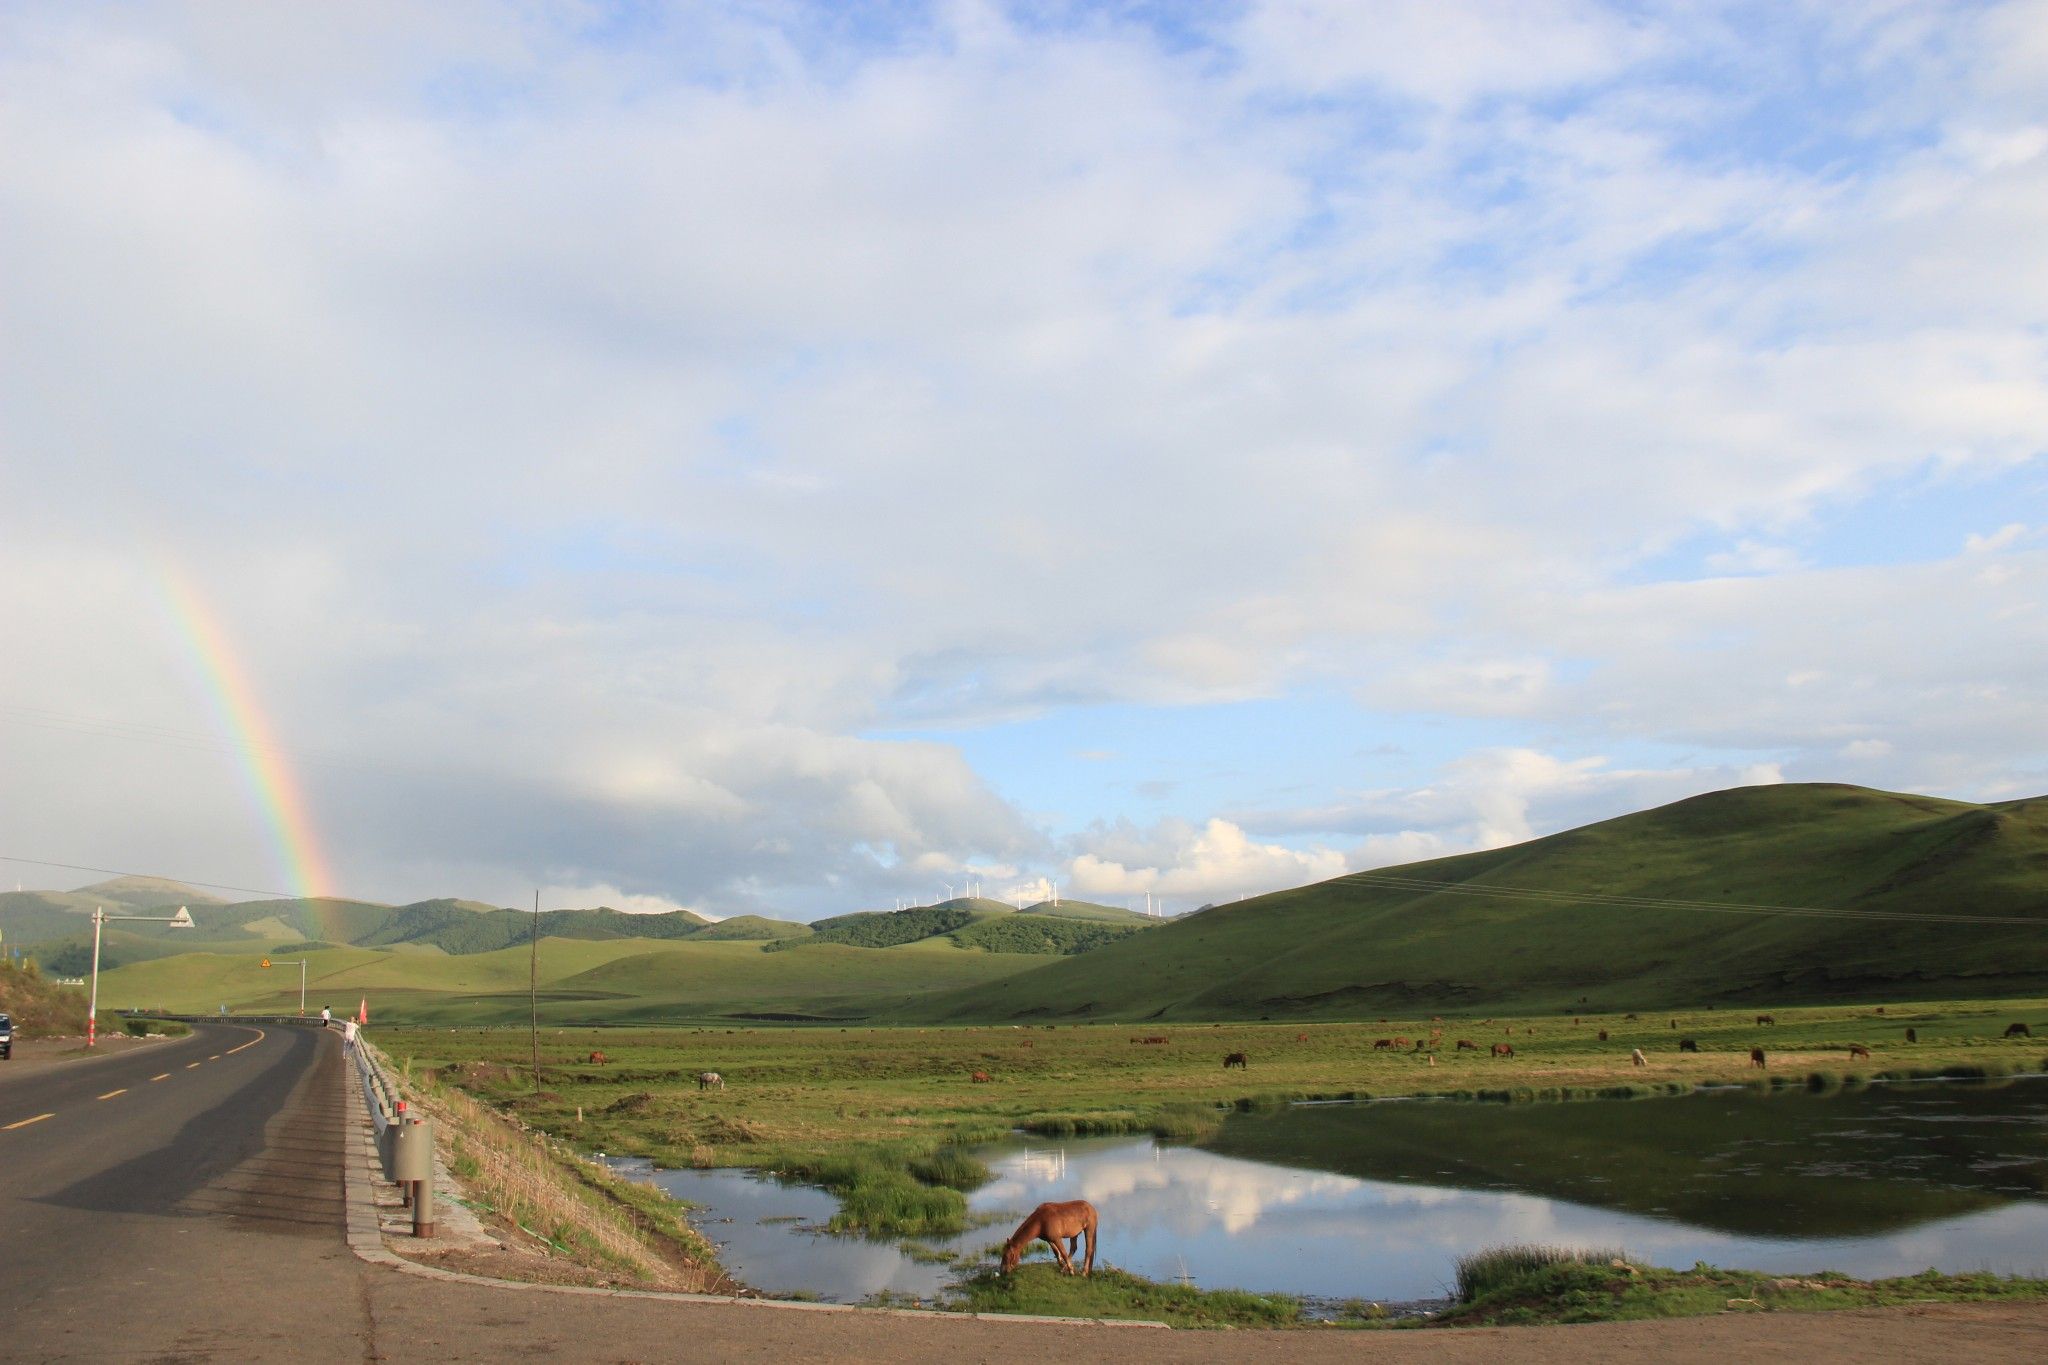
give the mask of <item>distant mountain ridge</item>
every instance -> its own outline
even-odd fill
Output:
[[[436,951],[459,956],[489,953],[526,941],[537,928],[532,913],[446,897],[396,906],[334,898],[229,902],[173,881],[150,878],[122,878],[73,891],[0,892],[0,927],[9,945],[33,948],[59,970],[75,973],[88,959],[90,926],[83,922],[97,905],[115,912],[154,913],[185,904],[196,922],[192,930],[122,921],[108,925],[103,944],[103,967],[201,951],[299,950],[305,944]],[[759,942],[779,948],[810,941],[879,948],[943,937],[956,946],[984,951],[1052,955],[1086,951],[1158,922],[1124,910],[1082,902],[1037,905],[1018,911],[999,901],[962,899],[901,912],[855,912],[807,924],[746,914],[715,922],[693,912],[631,913],[605,908],[541,911],[537,930],[544,937],[580,940],[630,939]],[[1014,919],[1014,925],[979,927],[981,920]]]

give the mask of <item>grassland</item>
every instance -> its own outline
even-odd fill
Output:
[[[1912,1073],[2005,1074],[2048,1068],[2048,1041],[2000,1037],[2008,1022],[2024,1018],[2048,1035],[2048,1002],[1891,1004],[1885,1012],[1836,1008],[1779,1010],[1773,1027],[1722,1010],[1629,1019],[1617,1016],[1446,1019],[1435,1066],[1423,1054],[1375,1048],[1379,1038],[1429,1036],[1429,1019],[1304,1027],[1236,1024],[1137,1030],[1126,1027],[834,1029],[550,1030],[543,1038],[541,1089],[524,1068],[526,1038],[512,1032],[399,1030],[383,1037],[389,1051],[572,1141],[673,1166],[750,1166],[815,1180],[837,1190],[854,1214],[843,1225],[888,1233],[953,1229],[964,1206],[946,1182],[901,1179],[941,1150],[1020,1128],[1054,1135],[1154,1131],[1176,1137],[1202,1136],[1230,1109],[1308,1098],[1436,1094],[1506,1100],[1664,1093],[1712,1083],[1809,1086]],[[1511,1034],[1517,1055],[1506,1059],[1452,1050],[1457,1038],[1506,1039]],[[709,1068],[727,1077],[725,1091],[699,1092],[694,1077]],[[1752,1070],[1747,1050],[1759,1041],[1770,1050],[1770,1070]],[[1250,1068],[1225,1071],[1221,1058],[1241,1050]],[[855,1197],[865,1186],[895,1188],[887,1200]],[[1870,1048],[1868,1062],[1847,1057],[1850,1042]],[[1679,1037],[1696,1039],[1700,1053],[1676,1052]],[[1632,1066],[1633,1047],[1643,1048],[1651,1064]]]
[[[764,942],[682,939],[543,940],[539,948],[539,1005],[542,1019],[554,1025],[664,1023],[744,1018],[790,1022],[859,1018],[879,999],[912,1000],[923,992],[956,988],[1026,970],[1045,958],[966,950],[941,938],[880,950],[806,941],[773,953]],[[299,971],[284,960],[307,959],[308,1007],[354,1005],[367,999],[373,1021],[487,1026],[526,1018],[529,949],[523,945],[486,953],[446,954],[415,944],[382,949],[326,945],[303,951],[271,948],[274,966],[263,970],[264,950],[193,953],[139,962],[102,974],[102,1000],[125,1006],[211,1014],[223,1003],[236,1012],[289,1011],[298,1005]]]

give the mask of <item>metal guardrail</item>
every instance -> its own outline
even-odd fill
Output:
[[[431,1121],[411,1115],[398,1090],[377,1060],[366,1040],[359,1038],[345,1048],[356,1068],[367,1110],[375,1129],[376,1146],[385,1179],[396,1183],[412,1212],[413,1232],[416,1237],[433,1237],[435,1230],[433,1207],[433,1130]],[[346,1033],[339,1023],[332,1030]]]

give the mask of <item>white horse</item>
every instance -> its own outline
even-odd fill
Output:
[[[697,1079],[700,1091],[711,1088],[723,1090],[724,1086],[723,1078],[719,1073],[712,1071],[701,1072]]]
[[[1631,1057],[1633,1065],[1639,1067],[1646,1066],[1647,1062],[1646,1058],[1640,1048],[1632,1049]]]

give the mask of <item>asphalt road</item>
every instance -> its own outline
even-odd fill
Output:
[[[207,1025],[186,1038],[10,1075],[0,1062],[0,1355],[8,1359],[245,1359],[285,1353],[305,1321],[323,1359],[360,1359],[360,1312],[336,1314],[335,1293],[349,1294],[358,1266],[342,1239],[338,1059],[331,1041],[311,1028]]]
[[[1568,1328],[1417,1332],[1199,1333],[795,1310],[766,1306],[562,1294],[428,1279],[356,1259],[346,1245],[341,1146],[353,1118],[343,1097],[339,1040],[320,1031],[204,1024],[190,1039],[12,1074],[0,1063],[0,1361],[297,1362],[548,1360],[583,1362],[723,1361],[1215,1361],[1278,1358],[1294,1361],[1568,1362],[1727,1361],[2030,1361],[2048,1360],[2048,1312],[2042,1305],[1942,1305],[1876,1312],[1751,1315]]]

